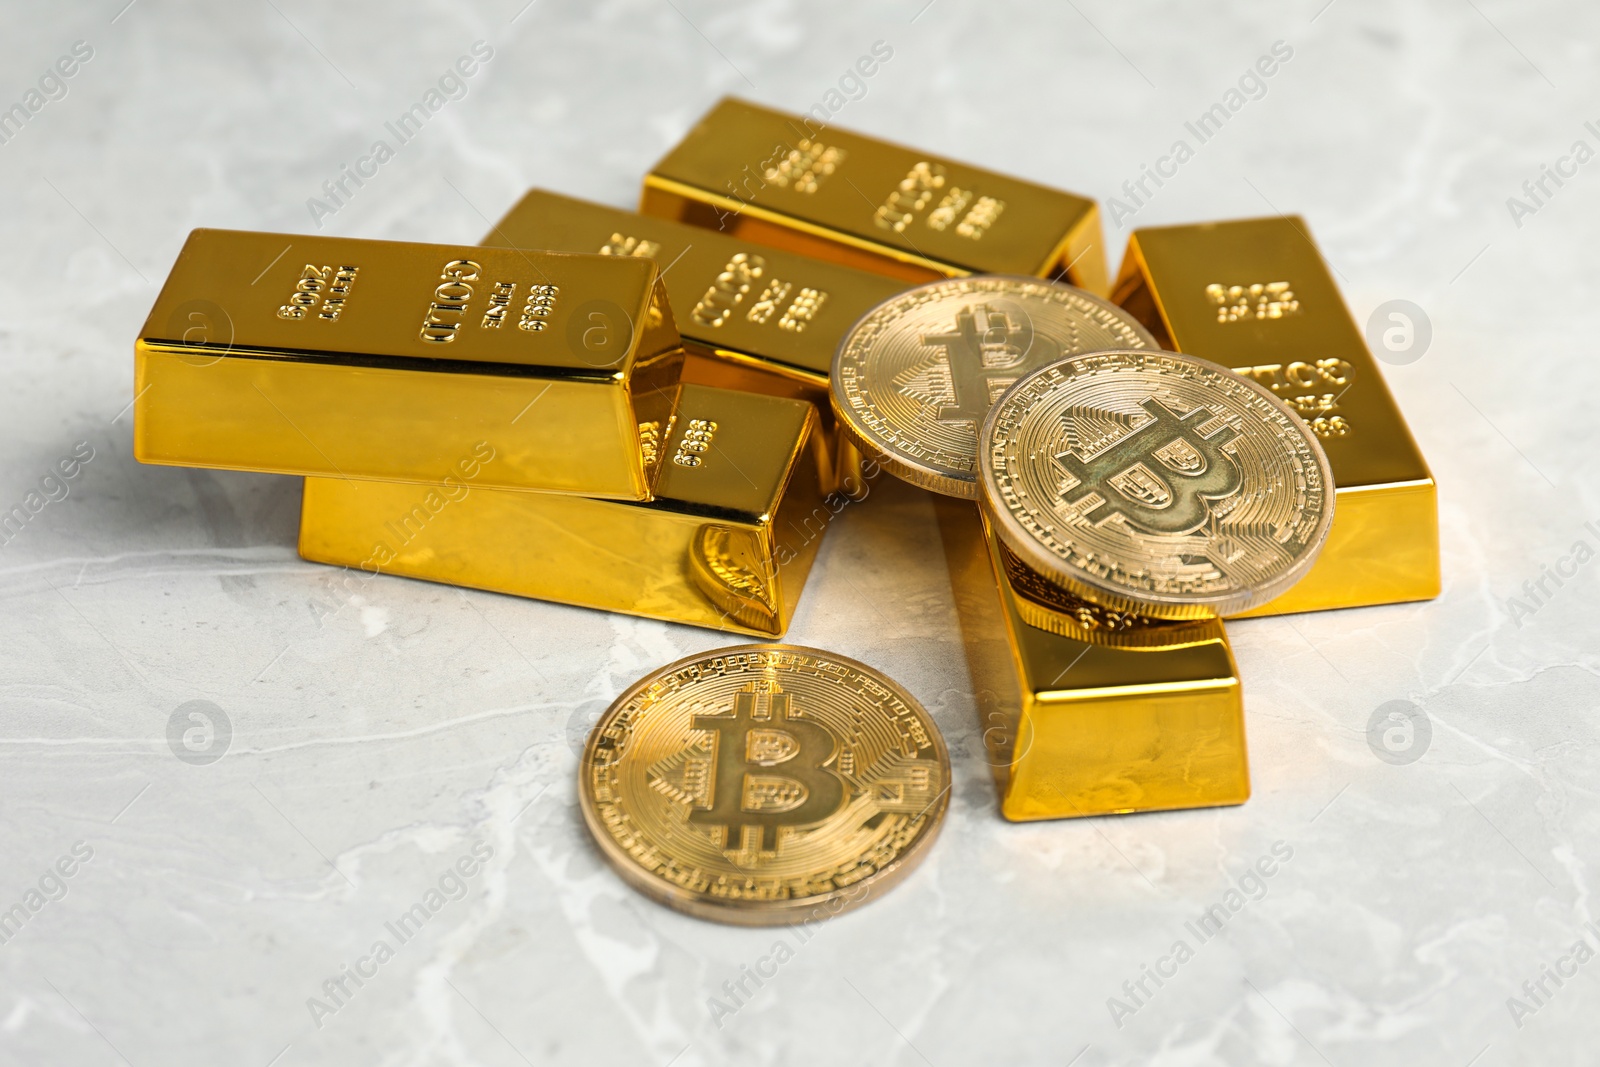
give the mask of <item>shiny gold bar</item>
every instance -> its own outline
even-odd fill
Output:
[[[1250,794],[1241,690],[1227,637],[1220,620],[1152,624],[1107,613],[1063,595],[1011,557],[971,502],[936,496],[934,501],[944,542],[983,733],[1005,818],[1020,821],[1241,804]]]
[[[1302,219],[1288,216],[1135,230],[1131,236],[1114,297],[1171,348],[1220,363],[1262,383],[1297,410],[1316,433],[1328,454],[1336,488],[1335,521],[1315,567],[1287,593],[1247,615],[1266,615],[1432,599],[1441,589],[1436,487],[1430,471]]]
[[[843,334],[868,310],[908,287],[904,283],[696,227],[536,189],[527,193],[487,234],[484,245],[654,258],[665,268],[663,279],[686,350],[806,387],[821,398],[824,409],[833,354]]]
[[[717,230],[738,238],[914,282],[979,273],[1056,276],[1102,296],[1107,293],[1107,274],[1097,207],[1092,200],[861,135],[819,125],[816,121],[725,97],[645,177],[640,211]]]
[[[537,189],[526,194],[487,234],[484,245],[654,258],[663,267],[663,279],[686,352],[683,381],[808,400],[817,405],[825,434],[834,437],[836,428],[827,393],[831,361],[842,335],[868,310],[908,287],[903,282],[666,219],[645,216]],[[821,474],[828,489],[835,485],[835,457],[830,455]]]
[[[788,624],[831,513],[821,500],[816,469],[817,417],[812,404],[688,384],[682,387],[676,415],[661,437],[661,471],[652,502],[632,502],[491,489],[462,469],[447,485],[432,487],[307,477],[303,497],[299,550],[306,560],[345,566],[369,575],[392,574],[767,637],[781,636]]]
[[[680,344],[655,262],[608,257],[200,229],[191,233],[136,342],[135,455],[144,462],[347,478],[440,483],[486,442],[499,458],[481,475],[484,486],[648,500],[656,470],[644,435],[668,422],[682,365]]]

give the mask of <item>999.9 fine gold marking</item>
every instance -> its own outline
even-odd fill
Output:
[[[594,726],[580,763],[579,796],[585,819],[604,855],[628,884],[666,905],[705,918],[745,925],[793,923],[828,917],[878,895],[905,876],[924,856],[938,833],[948,802],[951,765],[939,729],[913,696],[873,669],[846,657],[793,645],[748,645],[694,655],[653,672],[620,696]]]
[[[984,498],[1002,540],[1028,565],[1071,592],[1115,610],[1177,620],[1248,610],[1285,591],[1312,566],[1333,521],[1332,479],[1326,456],[1304,423],[1266,389],[1213,364],[1173,353],[1131,350],[1089,353],[1048,365],[1020,380],[996,404],[983,428],[980,453]]]

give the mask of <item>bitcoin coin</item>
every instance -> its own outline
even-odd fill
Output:
[[[885,301],[861,318],[844,337],[833,361],[830,399],[841,425],[858,447],[900,478],[936,492],[971,499],[977,498],[977,432],[993,401],[1017,379],[1039,367],[1082,352],[1101,349],[1158,348],[1155,339],[1123,310],[1080,289],[1032,278],[983,275],[939,281],[916,287]]]
[[[1004,543],[1029,567],[1073,593],[1111,609],[1159,618],[1190,619],[1244,612],[1284,592],[1310,568],[1321,549],[1333,519],[1334,486],[1327,458],[1312,432],[1288,406],[1258,384],[1208,362],[1169,351],[1125,350],[1073,356],[1023,377],[996,403],[982,429],[980,464],[984,502]]]
[[[898,881],[923,857],[938,831],[948,803],[950,764],[942,736],[925,710],[905,690],[862,663],[819,650],[789,645],[745,645],[692,656],[657,670],[624,692],[598,720],[580,762],[579,800],[587,823],[608,860],[632,886],[668,905],[704,918],[749,925],[807,922],[859,905]]]

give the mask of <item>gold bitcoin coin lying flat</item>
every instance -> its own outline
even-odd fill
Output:
[[[1123,310],[1080,289],[1032,278],[982,275],[939,281],[913,288],[886,301],[861,318],[842,340],[833,364],[830,399],[841,424],[856,446],[899,477],[935,492],[971,499],[977,498],[977,432],[992,403],[1010,384],[1036,368],[1082,352],[1103,349],[1158,348],[1155,339]]]
[[[814,649],[784,645],[746,645],[688,657],[652,673],[619,696],[594,727],[581,760],[579,791],[586,822],[607,858],[631,885],[665,904],[702,917],[750,926],[824,919],[868,900],[899,880],[923,857],[938,831],[948,803],[950,764],[942,736],[924,709],[899,686],[859,662]]]
[[[1170,352],[1130,350],[1092,353],[1067,359],[1023,377],[995,404],[982,430],[980,463],[984,501],[1004,542],[1027,565],[1071,592],[1114,610],[1160,618],[1183,619],[1236,613],[1261,605],[1286,590],[1312,566],[1333,519],[1334,485],[1326,456],[1306,424],[1262,386],[1206,361]]]

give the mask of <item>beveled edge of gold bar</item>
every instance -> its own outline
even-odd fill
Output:
[[[785,233],[797,231],[821,243],[817,249],[795,252],[825,259],[826,245],[844,245],[875,259],[885,260],[926,272],[926,280],[966,276],[975,272],[887,244],[866,239],[845,231],[832,229],[786,214],[670,179],[658,177],[653,171],[646,174],[640,205],[640,213],[690,222],[692,217],[679,212],[665,213],[659,210],[664,202],[651,199],[651,191],[665,194],[677,201],[702,204],[738,219],[747,217],[770,225]],[[723,233],[729,233],[719,225],[711,228]],[[783,246],[775,241],[758,241]]]

